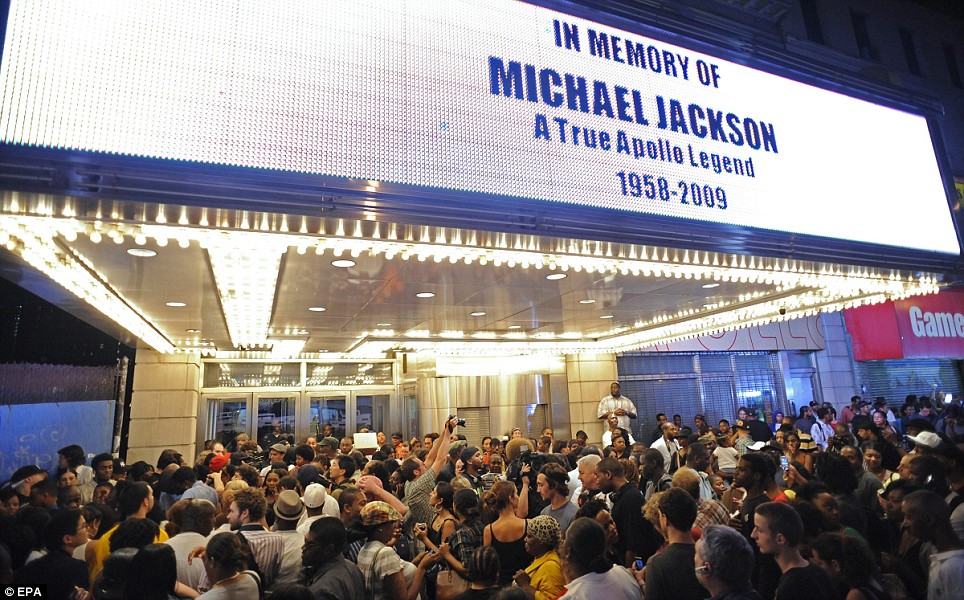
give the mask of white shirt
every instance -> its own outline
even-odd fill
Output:
[[[665,436],[656,440],[650,447],[652,449],[656,449],[663,455],[664,461],[664,468],[668,474],[672,469],[674,455],[678,457],[679,447],[678,443],[674,440],[667,442]]]
[[[195,590],[199,589],[204,572],[203,561],[195,559],[188,566],[188,554],[197,547],[206,547],[207,538],[196,532],[182,532],[167,540],[163,543],[171,546],[175,552],[177,567],[177,581]]]
[[[281,559],[281,563],[278,574],[272,586],[272,588],[285,584],[294,583],[298,583],[301,574],[302,560],[302,550],[305,540],[305,536],[296,530],[287,530],[283,531],[274,531],[284,537],[284,548]]]
[[[811,427],[811,436],[814,442],[822,451],[826,451],[828,438],[834,436],[834,430],[830,425],[821,421],[819,421]]]
[[[927,600],[950,600],[964,598],[964,549],[958,549],[931,555],[930,561]]]
[[[602,591],[607,600],[640,600],[641,596],[640,588],[633,576],[624,567],[615,565],[606,572],[601,574],[591,572],[572,581],[566,585],[566,591],[559,600],[598,600]]]
[[[603,418],[609,413],[621,408],[625,410],[628,414],[621,416],[617,416],[618,422],[617,426],[630,431],[630,415],[636,417],[636,410],[634,405],[630,399],[621,395],[618,399],[610,395],[601,399],[598,406],[597,415],[599,419]]]
[[[603,447],[606,447],[612,445],[612,441],[613,431],[605,431],[602,437],[602,441]],[[635,443],[635,441],[631,433],[627,428],[627,432],[629,436],[627,446],[630,446]]]

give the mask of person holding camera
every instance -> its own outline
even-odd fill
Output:
[[[404,503],[412,514],[412,522],[421,523],[432,522],[435,517],[434,508],[430,502],[430,496],[435,488],[438,475],[448,459],[448,452],[451,441],[451,434],[458,422],[455,416],[451,416],[446,422],[438,439],[433,445],[424,463],[416,457],[410,457],[404,460],[399,469],[401,473],[404,486]]]

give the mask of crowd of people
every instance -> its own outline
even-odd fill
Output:
[[[745,406],[713,427],[706,415],[658,417],[652,434],[633,427],[637,407],[614,385],[599,406],[603,445],[592,444],[584,431],[560,440],[549,427],[530,439],[518,428],[504,434],[467,441],[452,416],[439,432],[411,440],[377,431],[378,448],[362,453],[350,437],[311,436],[292,446],[277,429],[263,439],[210,440],[192,462],[174,450],[163,450],[154,466],[143,461],[128,465],[105,453],[88,460],[79,445],[61,448],[56,473],[27,464],[0,487],[0,566],[5,582],[15,586],[46,585],[47,598],[148,599],[184,598],[374,600],[555,600],[586,600],[601,595],[613,600],[773,600],[899,600],[964,598],[964,459],[959,405],[935,406],[929,398],[909,398],[896,416],[880,398],[874,405],[857,396],[837,414],[833,406],[804,406],[794,420],[777,412],[764,419]]]

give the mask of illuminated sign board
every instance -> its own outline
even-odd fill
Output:
[[[1,72],[3,142],[369,179],[576,204],[954,254],[960,250],[925,118],[834,93],[673,45],[531,5],[507,0],[452,0],[283,2],[232,1],[52,2],[14,0],[11,4]]]

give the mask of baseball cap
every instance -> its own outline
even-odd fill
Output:
[[[299,482],[303,488],[307,488],[310,484],[319,482],[320,471],[314,464],[304,464],[298,468],[295,474]]]
[[[284,454],[287,450],[287,447],[282,444],[278,443],[273,445],[268,449]]]
[[[748,450],[756,451],[760,451],[765,447],[766,443],[762,441],[757,441],[752,444],[749,444],[747,447]]]
[[[464,466],[479,450],[476,446],[467,446],[461,451],[460,458]]]
[[[906,436],[916,444],[931,449],[937,449],[940,445],[942,440],[938,434],[928,431],[923,431],[915,436]]]
[[[286,490],[280,493],[273,506],[274,515],[279,519],[290,521],[297,520],[301,517],[305,510],[305,507],[297,492],[290,490]]]
[[[741,420],[736,420],[733,426],[733,427],[737,429],[742,429],[749,430],[749,426],[748,425],[745,421]]]
[[[401,521],[402,518],[398,511],[390,505],[382,501],[368,502],[361,511],[360,516],[362,526],[371,526],[393,521]]]
[[[48,472],[35,465],[27,465],[18,469],[11,475],[10,480],[11,484],[15,486],[22,482],[29,477]]]
[[[227,465],[230,461],[231,454],[228,454],[221,455],[214,455],[211,459],[209,463],[209,467],[212,472],[218,472]]]
[[[319,446],[325,446],[337,449],[340,445],[339,440],[333,437],[326,437],[321,440],[318,443]]]
[[[308,508],[314,509],[322,507],[326,503],[326,499],[328,495],[324,486],[318,483],[312,483],[305,488],[303,499],[303,504]]]

